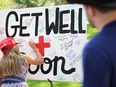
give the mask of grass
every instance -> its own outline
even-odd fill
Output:
[[[48,81],[34,80],[28,80],[27,82],[29,87],[51,87],[50,82]],[[53,87],[81,87],[81,83],[77,82],[64,82],[56,81],[51,82],[53,83]]]

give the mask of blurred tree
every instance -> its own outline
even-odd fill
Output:
[[[65,4],[66,2],[66,0],[14,0],[14,2],[15,2],[13,7],[16,8],[21,8],[34,7],[45,6],[58,5]]]
[[[65,4],[66,2],[66,0],[54,0],[54,4],[55,3],[54,5],[58,5]]]
[[[50,6],[53,5],[51,6],[56,5],[61,5],[66,3],[66,0],[0,0],[0,9],[13,9],[24,8],[33,7],[46,6]]]
[[[0,0],[0,9],[11,9],[11,6],[13,2],[13,0]]]
[[[21,5],[22,8],[29,7],[34,7],[46,5],[44,4],[49,0],[14,0],[15,4],[18,4],[16,5],[20,7]]]

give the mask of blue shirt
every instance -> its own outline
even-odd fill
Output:
[[[83,68],[84,74],[83,87],[116,87],[116,21],[112,21],[114,22],[111,22],[105,26],[104,27],[95,37],[91,39],[85,47],[83,53]]]

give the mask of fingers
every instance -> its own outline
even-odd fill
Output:
[[[31,41],[29,41],[30,46],[31,45],[35,44],[35,42]]]
[[[36,46],[35,42],[31,41],[30,40],[29,45],[33,48],[37,47]]]

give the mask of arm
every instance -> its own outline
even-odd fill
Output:
[[[45,63],[44,62],[44,60],[42,56],[39,51],[34,42],[29,42],[30,47],[33,49],[36,55],[36,58],[34,58],[28,55],[24,55],[24,59],[25,57],[26,59],[28,63],[28,64],[32,64],[37,65]]]

